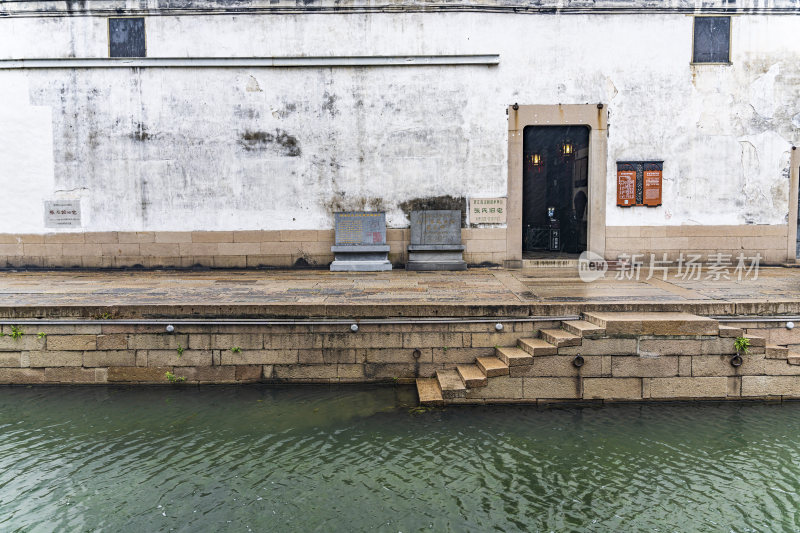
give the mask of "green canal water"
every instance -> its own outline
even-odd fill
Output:
[[[540,409],[519,406],[452,408],[413,415],[414,393],[407,388],[319,387],[271,388],[254,386],[190,388],[0,388],[0,531],[301,531],[460,531],[800,531],[800,404],[722,404],[622,405],[599,408]]]

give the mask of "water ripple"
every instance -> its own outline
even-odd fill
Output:
[[[645,531],[800,531],[797,503],[800,484],[800,404],[653,405],[541,410],[529,407],[458,408],[412,415],[402,405],[413,404],[413,393],[401,388],[253,387],[195,389],[3,388],[0,398],[0,531],[102,530],[174,531]]]

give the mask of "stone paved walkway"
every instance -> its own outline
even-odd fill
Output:
[[[617,280],[614,273],[608,273],[605,279],[587,283],[580,280],[575,269],[530,269],[526,270],[474,269],[464,272],[409,272],[402,270],[380,273],[333,273],[326,271],[210,271],[198,272],[158,271],[45,272],[0,272],[0,307],[25,306],[267,305],[286,304],[302,305],[425,304],[486,305],[579,304],[774,302],[800,302],[800,268],[764,267],[759,272],[758,279],[684,280],[670,272],[666,282],[661,279]]]

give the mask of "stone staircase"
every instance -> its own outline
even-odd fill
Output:
[[[437,371],[435,377],[416,380],[421,405],[435,405],[513,401],[532,402],[549,399],[620,400],[686,398],[716,398],[742,395],[742,376],[799,374],[796,380],[800,388],[800,372],[767,371],[765,360],[783,359],[786,365],[800,365],[800,355],[791,354],[786,346],[766,346],[764,338],[744,334],[742,329],[721,325],[716,320],[691,314],[671,312],[655,313],[586,312],[582,320],[563,321],[559,328],[539,330],[535,338],[519,338],[516,346],[496,347],[494,356],[478,357],[473,364],[461,364],[452,369]],[[751,340],[751,347],[739,367],[731,362],[736,354],[734,338],[745,335]]]

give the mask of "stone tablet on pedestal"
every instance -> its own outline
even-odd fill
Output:
[[[341,212],[335,214],[335,245],[330,249],[335,255],[335,259],[330,266],[330,271],[382,271],[391,270],[392,266],[388,259],[388,253],[390,248],[386,243],[385,212]]]
[[[408,248],[409,258],[406,270],[466,270],[467,266],[463,259],[463,251],[465,247],[461,243],[461,210],[434,210],[430,211],[411,211],[411,240]]]

